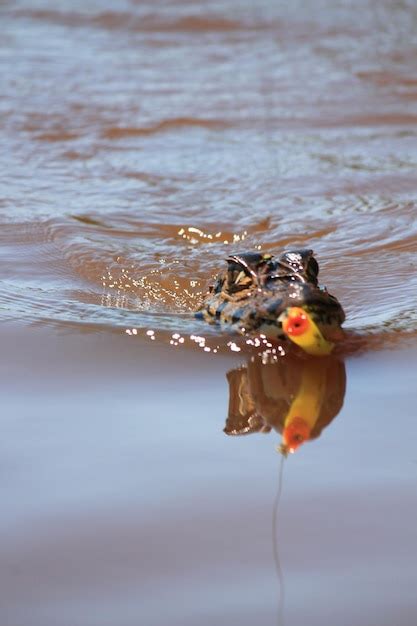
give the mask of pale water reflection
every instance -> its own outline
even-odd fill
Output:
[[[417,608],[415,599],[416,483],[415,355],[390,352],[347,359],[349,383],[344,404],[344,364],[332,358],[311,370],[306,361],[279,360],[278,364],[250,361],[236,374],[241,355],[206,353],[122,333],[51,336],[45,329],[36,331],[9,329],[2,342],[0,387],[3,407],[0,488],[3,506],[0,524],[0,613],[8,618],[6,623],[30,626],[71,626],[79,624],[135,626],[140,624],[187,626],[224,623],[248,626],[256,620],[267,626],[277,624],[278,581],[275,573],[276,549],[285,586],[284,626],[335,626],[348,613],[350,626],[413,626]],[[304,405],[305,392],[318,382],[315,406],[322,407],[309,437],[321,434],[288,459],[273,451],[279,436],[224,437],[222,430],[228,399],[227,373],[232,371],[233,389],[241,388],[242,407],[254,406],[271,432],[283,432],[291,407]],[[280,503],[273,505],[279,486],[279,463],[284,463]],[[324,391],[324,382],[332,381],[331,392]]]

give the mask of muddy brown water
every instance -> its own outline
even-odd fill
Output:
[[[0,623],[6,626],[93,626],[246,624],[380,626],[414,626],[417,619],[416,449],[417,225],[417,6],[413,0],[371,2],[236,0],[89,1],[3,0],[0,4],[0,287],[2,423],[0,553]],[[306,364],[264,363],[226,337],[192,318],[210,281],[229,253],[257,249],[274,253],[299,246],[314,248],[320,263],[322,283],[344,303],[348,326],[365,337],[358,355],[341,358],[321,379],[320,411],[309,440],[283,462],[281,493],[274,513],[282,457],[274,449],[282,441],[286,414],[314,376]]]

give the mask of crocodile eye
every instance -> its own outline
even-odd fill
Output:
[[[241,271],[234,280],[234,284],[239,284],[243,279],[248,278],[245,272],[243,271]]]
[[[227,273],[227,288],[230,293],[233,293],[242,290],[246,288],[253,283],[252,277],[245,272],[240,266],[233,265],[231,264]]]
[[[227,280],[229,285],[232,285],[236,283],[241,272],[235,267],[229,269],[227,273]]]

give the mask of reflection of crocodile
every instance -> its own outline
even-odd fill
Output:
[[[294,452],[302,443],[320,436],[321,432],[334,418],[343,406],[346,384],[346,377],[344,363],[332,357],[325,359],[302,359],[288,356],[275,362],[263,364],[261,359],[251,360],[245,366],[229,371],[227,377],[229,384],[229,411],[224,432],[229,435],[240,435],[258,432],[268,432],[273,428],[282,434],[282,442],[279,448],[282,453]]]
[[[314,355],[329,354],[333,347],[333,341],[341,335],[340,327],[345,318],[343,310],[337,299],[329,294],[326,289],[319,287],[317,278],[319,270],[318,264],[311,250],[297,250],[285,252],[275,260],[271,254],[251,253],[230,256],[227,260],[228,268],[218,276],[197,315],[210,323],[224,324],[242,333],[258,332],[273,340],[287,337],[307,352]]]

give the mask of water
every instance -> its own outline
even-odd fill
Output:
[[[148,327],[150,314],[160,313],[157,327],[173,329],[198,305],[211,277],[231,251],[260,247],[273,253],[292,245],[312,246],[321,260],[323,279],[344,303],[350,325],[361,328],[376,323],[415,329],[416,249],[415,191],[417,98],[415,68],[417,14],[414,2],[348,3],[208,2],[117,3],[72,3],[2,2],[1,85],[2,137],[1,170],[2,275],[0,289],[2,317],[65,326],[69,324]]]
[[[416,177],[417,155],[417,9],[414,0],[352,1],[183,0],[135,1],[4,0],[0,2],[0,146],[0,304],[4,447],[1,606],[8,624],[163,624],[276,622],[277,588],[272,556],[271,515],[278,474],[279,420],[270,425],[275,435],[227,438],[222,432],[228,407],[226,372],[245,364],[249,354],[192,317],[213,277],[230,253],[258,248],[275,254],[290,246],[313,247],[320,261],[321,281],[343,303],[348,327],[378,340],[366,340],[364,355],[346,360],[347,389],[332,420],[318,438],[285,461],[279,532],[286,592],[284,614],[286,625],[339,623],[348,614],[350,625],[415,624],[417,608],[412,591],[416,583],[411,560],[417,543],[410,512],[414,510],[414,384],[411,365],[415,363],[417,263]],[[268,393],[261,403],[263,418],[267,412]],[[268,369],[258,364],[260,378]]]
[[[273,426],[270,433],[228,437],[222,433],[230,404],[227,380],[241,363],[240,357],[191,353],[182,361],[175,349],[156,343],[151,351],[141,338],[136,341],[125,335],[68,333],[53,337],[43,328],[30,333],[10,331],[4,339],[1,366],[2,428],[2,514],[0,524],[0,607],[4,623],[65,626],[76,624],[209,624],[216,623],[281,625],[277,615],[283,614],[285,624],[330,624],[345,620],[353,626],[398,624],[413,626],[417,612],[415,593],[416,500],[415,351],[373,353],[346,362],[348,385],[334,386],[333,415],[318,437],[285,459],[276,533],[282,577],[281,584],[274,566],[272,519],[281,456],[274,450],[281,438]],[[279,404],[263,393],[259,400],[276,415]],[[267,386],[268,370],[257,370]],[[262,387],[272,396],[276,385]]]

